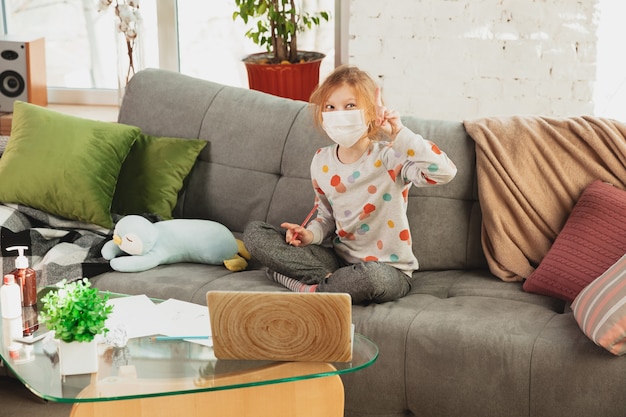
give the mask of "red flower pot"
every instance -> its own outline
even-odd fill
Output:
[[[282,97],[308,102],[311,94],[317,86],[319,82],[319,70],[321,62],[324,59],[325,55],[321,53],[311,52],[302,52],[306,56],[316,55],[316,58],[293,64],[289,63],[281,64],[277,64],[263,63],[259,62],[268,56],[267,53],[252,54],[244,60],[247,71],[250,90],[251,89]]]

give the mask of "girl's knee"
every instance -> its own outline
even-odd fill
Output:
[[[341,268],[334,273],[324,284],[320,285],[320,290],[332,292],[335,291],[347,292],[351,294],[354,303],[359,304],[366,302],[373,302],[378,303],[391,301],[406,295],[410,287],[404,273],[388,265],[377,262],[364,262],[351,265]]]
[[[252,221],[246,225],[244,230],[242,239],[245,246],[252,255],[256,257],[257,248],[262,247],[266,242],[268,238],[268,225],[271,229],[271,226],[261,221]]]
[[[275,227],[265,222],[261,221],[250,221],[246,226],[243,233],[244,239],[244,244],[246,240],[256,240],[260,239],[265,240],[269,236],[279,234]]]
[[[255,234],[264,227],[265,223],[261,221],[256,221],[256,220],[248,223],[244,229],[244,236],[249,235],[253,235]]]

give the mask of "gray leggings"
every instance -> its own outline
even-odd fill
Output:
[[[353,304],[359,304],[372,302],[379,303],[391,301],[404,296],[408,293],[411,287],[410,278],[403,272],[389,265],[379,262],[363,262],[355,264],[349,264],[338,257],[332,248],[316,245],[297,247],[288,244],[285,239],[285,231],[264,222],[254,221],[247,226],[244,232],[243,240],[246,247],[252,256],[269,269],[298,280],[306,284],[318,284],[317,292],[339,292],[351,294]]]

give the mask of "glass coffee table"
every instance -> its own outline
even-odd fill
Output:
[[[344,416],[344,390],[340,375],[362,369],[374,363],[378,356],[378,347],[364,336],[355,333],[352,362],[343,363],[218,360],[214,357],[212,348],[195,343],[181,340],[156,342],[149,337],[130,339],[124,349],[100,345],[99,369],[98,373],[60,377],[55,340],[48,337],[29,344],[12,341],[7,334],[8,324],[3,320],[0,356],[5,364],[28,389],[41,398],[57,402],[73,403],[71,417],[94,416],[241,416]],[[35,335],[46,331],[42,327]]]

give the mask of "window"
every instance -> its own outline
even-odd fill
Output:
[[[623,17],[626,12],[626,3],[609,0],[600,0],[597,7],[599,13],[598,38],[598,50],[596,80],[594,94],[595,114],[601,116],[612,118],[622,121],[626,121],[626,56],[622,53],[621,44],[626,35],[626,27],[623,23]]]
[[[98,0],[0,0],[2,7],[2,25],[5,33],[22,40],[45,37],[46,51],[46,68],[50,102],[61,102],[116,104],[118,79],[117,56],[120,43],[123,51],[122,35],[116,31],[116,19],[112,7],[98,13]],[[141,0],[140,5],[142,24],[140,47],[143,52],[143,66],[178,70],[185,74],[230,85],[247,87],[247,76],[241,60],[246,54],[258,51],[258,47],[244,36],[245,30],[243,23],[233,21],[234,4],[232,0]],[[322,74],[332,70],[335,61],[334,22],[326,22],[315,30],[302,34],[299,40],[301,50],[313,49],[327,54],[322,66]],[[307,10],[334,10],[335,0],[301,0]]]
[[[234,0],[213,0],[210,7],[199,8],[195,1],[178,1],[178,8],[180,57],[180,69],[183,73],[233,86],[247,86],[247,78],[245,67],[241,62],[242,58],[250,53],[259,52],[259,48],[244,36],[246,29],[242,21],[233,21]],[[325,22],[317,28],[299,35],[299,50],[315,50],[326,54],[321,73],[328,73],[334,66],[334,27],[332,22]],[[303,7],[307,10],[328,10],[332,12],[334,7],[334,0],[303,0]]]

